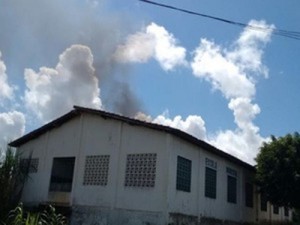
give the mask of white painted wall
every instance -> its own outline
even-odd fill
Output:
[[[245,181],[245,176],[243,168],[234,164],[231,162],[208,152],[176,137],[169,137],[172,139],[170,147],[172,149],[170,157],[169,172],[168,202],[170,212],[180,213],[197,216],[212,217],[228,220],[241,221],[245,218],[249,221],[254,221],[256,218],[256,202],[254,198],[254,208],[247,208],[245,205],[244,187]],[[188,159],[192,161],[192,171],[191,192],[180,191],[176,190],[176,177],[177,155]],[[205,159],[208,158],[217,162],[217,195],[216,199],[205,197]],[[227,177],[226,166],[236,170],[238,174],[237,177],[237,204],[227,202]]]
[[[103,117],[85,113],[23,145],[18,149],[26,159],[31,151],[33,158],[39,158],[39,164],[38,173],[32,174],[25,187],[22,200],[26,203],[36,204],[49,201],[49,186],[53,157],[76,157],[74,171],[73,186],[70,198],[70,205],[87,207],[94,206],[112,210],[122,209],[153,213],[161,213],[164,217],[163,221],[168,221],[169,212],[197,216],[213,217],[224,220],[255,222],[258,216],[259,220],[270,218],[276,220],[286,219],[283,215],[283,208],[278,216],[272,214],[260,212],[258,198],[254,196],[254,208],[245,207],[245,182],[251,179],[252,174],[245,169],[229,161],[179,138],[167,133]],[[155,188],[124,187],[126,160],[127,154],[134,153],[157,153]],[[83,185],[85,158],[91,155],[110,155],[108,182],[107,186],[89,186]],[[177,155],[192,160],[191,192],[176,191]],[[204,196],[205,168],[205,157],[217,161],[217,198],[213,200]],[[227,203],[227,177],[226,166],[237,170],[237,204]]]

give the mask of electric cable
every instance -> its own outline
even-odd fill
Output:
[[[139,1],[157,6],[170,9],[173,10],[197,16],[199,16],[215,20],[233,25],[239,26],[241,27],[245,27],[245,28],[259,31],[264,32],[268,32],[272,31],[272,33],[271,34],[284,37],[293,39],[298,40],[300,40],[300,32],[296,31],[292,31],[279,29],[273,28],[268,28],[250,25],[245,23],[234,21],[227,19],[222,18],[201,13],[180,8],[169,5],[164,4],[148,0],[139,0]]]

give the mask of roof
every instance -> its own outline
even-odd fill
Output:
[[[200,147],[208,151],[226,159],[234,163],[244,167],[251,170],[255,170],[255,167],[227,153],[211,145],[206,142],[196,138],[178,129],[162,125],[147,122],[139,120],[126,117],[116,114],[107,112],[100,110],[92,109],[78,106],[74,106],[74,109],[64,115],[25,135],[9,143],[9,146],[15,147],[19,147],[24,144],[36,138],[50,130],[58,127],[70,120],[84,113],[92,114],[100,116],[107,119],[112,119],[121,121],[131,125],[140,126],[148,128],[165,132],[171,134],[184,140],[190,143]]]

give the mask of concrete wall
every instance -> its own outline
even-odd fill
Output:
[[[33,158],[39,158],[38,173],[32,173],[25,187],[22,201],[28,204],[37,204],[51,201],[53,196],[49,192],[49,188],[53,157],[75,157],[75,164],[72,191],[65,202],[73,207],[73,212],[72,224],[88,224],[79,218],[83,217],[90,222],[94,220],[96,224],[119,224],[112,221],[122,221],[122,224],[166,224],[167,222],[179,224],[178,220],[189,221],[199,221],[203,218],[215,218],[220,220],[253,222],[266,219],[279,220],[285,219],[282,208],[279,215],[270,215],[269,211],[265,213],[259,211],[259,201],[258,196],[254,194],[254,205],[252,209],[245,206],[245,181],[251,181],[253,174],[245,169],[229,161],[179,138],[167,133],[90,114],[83,114],[21,146],[18,150],[27,158],[31,152]],[[124,186],[127,154],[133,154],[152,153],[157,153],[155,187],[128,187]],[[99,186],[83,185],[85,162],[86,156],[93,155],[110,155],[108,175],[108,181],[106,186]],[[177,155],[192,161],[191,192],[176,191]],[[217,198],[213,200],[204,196],[205,178],[205,161],[206,157],[217,162]],[[237,204],[227,203],[227,166],[237,171]],[[59,193],[55,193],[57,198],[63,198]]]
[[[256,219],[256,205],[257,203],[254,196],[254,208],[249,208],[245,206],[245,192],[244,194],[247,171],[229,161],[219,157],[178,138],[174,137],[170,137],[172,140],[170,146],[172,150],[170,156],[169,172],[168,203],[170,213],[177,213],[203,217],[211,217],[225,220],[254,222]],[[177,156],[183,157],[192,161],[192,169],[191,192],[187,192],[176,190],[176,176]],[[214,160],[217,164],[217,194],[216,199],[205,197],[205,159],[208,158]],[[237,203],[231,203],[227,202],[227,175],[226,168],[229,167],[237,171]]]
[[[126,215],[134,215],[131,213],[125,213],[121,210],[128,210],[128,212],[142,212],[143,217],[147,212],[150,215],[160,216],[160,221],[165,221],[167,181],[166,179],[168,170],[165,169],[167,158],[166,150],[167,149],[167,134],[140,126],[131,125],[114,120],[108,119],[93,115],[85,114],[64,124],[57,129],[53,129],[36,139],[25,144],[18,149],[26,159],[32,151],[32,158],[39,158],[39,163],[38,172],[30,174],[31,178],[28,181],[24,190],[22,201],[26,204],[31,205],[48,202],[54,199],[53,193],[49,193],[49,188],[52,165],[54,157],[75,157],[75,164],[72,191],[69,197],[69,201],[64,203],[75,206],[80,209],[80,207],[100,207],[103,212],[109,210],[113,212],[121,212],[125,219]],[[157,153],[155,187],[124,187],[126,162],[127,154],[133,154],[136,153]],[[85,157],[92,155],[110,155],[108,182],[106,186],[97,186],[83,185],[83,181],[85,164]],[[57,200],[64,198],[63,193],[54,193]]]

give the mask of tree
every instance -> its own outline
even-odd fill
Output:
[[[260,188],[260,190],[271,203],[279,206],[283,206],[295,208],[300,208],[300,137],[299,133],[293,133],[279,138],[271,137],[271,141],[262,145],[261,150],[256,159],[257,165],[256,180]]]
[[[10,210],[16,207],[19,203],[24,184],[28,177],[28,172],[30,164],[30,160],[28,160],[26,164],[21,165],[19,157],[12,149],[8,148],[6,152],[4,160],[0,164],[0,220],[3,220],[4,218]]]

